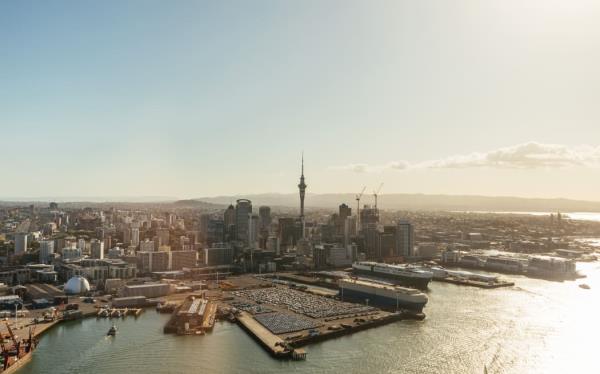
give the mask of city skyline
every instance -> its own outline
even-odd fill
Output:
[[[298,154],[304,149],[311,193],[353,192],[385,182],[384,193],[416,193],[462,195],[511,196],[599,200],[595,186],[600,182],[598,142],[600,113],[594,100],[600,81],[598,73],[600,26],[596,21],[600,5],[590,2],[567,5],[546,1],[443,4],[435,2],[323,2],[283,3],[259,1],[248,4],[181,2],[175,7],[159,2],[109,2],[82,4],[61,1],[33,6],[18,2],[0,3],[0,39],[4,45],[0,68],[0,124],[4,141],[0,150],[5,183],[0,186],[0,198],[59,196],[160,196],[180,198],[257,193],[295,193]]]

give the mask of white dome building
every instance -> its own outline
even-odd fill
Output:
[[[90,291],[90,287],[89,283],[87,279],[81,276],[74,276],[68,280],[64,287],[64,293],[73,295],[85,293]]]

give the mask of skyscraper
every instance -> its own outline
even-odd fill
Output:
[[[15,255],[21,254],[27,252],[28,244],[28,234],[26,233],[16,233],[14,237],[14,245],[15,249],[14,251]]]
[[[104,241],[98,240],[96,239],[92,239],[90,244],[91,250],[91,257],[97,259],[103,259],[104,257]]]
[[[249,218],[252,213],[252,204],[250,200],[244,199],[238,199],[236,203],[236,231],[237,239],[245,243],[249,243],[248,242]]]
[[[54,240],[48,239],[50,240],[41,240],[40,242],[39,259],[40,263],[47,264],[54,253]]]
[[[139,228],[135,227],[132,227],[131,230],[131,235],[130,239],[131,245],[136,247],[139,245],[140,239],[140,232]]]
[[[398,222],[396,236],[397,234],[396,246],[397,244],[397,256],[410,257],[414,256],[414,250],[413,252],[414,244],[413,240],[414,234],[414,227],[410,222],[402,220]]]
[[[301,172],[300,183],[298,184],[300,199],[300,217],[302,228],[302,232],[301,237],[304,238],[305,232],[305,228],[304,207],[305,191],[307,187],[306,183],[305,185],[304,171],[303,154],[302,155],[301,168]]]
[[[231,203],[228,208],[225,210],[224,215],[225,240],[228,241],[234,240],[236,237],[235,231],[236,217],[236,213],[235,208]]]

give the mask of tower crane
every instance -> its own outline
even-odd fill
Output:
[[[380,191],[383,186],[384,183],[381,183],[377,189],[373,191],[374,201],[374,207],[377,211],[378,205],[378,196]]]
[[[366,187],[365,185],[360,193],[361,194],[356,195],[357,207],[357,235],[360,228],[360,200],[362,197],[366,189]]]

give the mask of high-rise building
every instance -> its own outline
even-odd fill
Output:
[[[271,208],[268,206],[261,206],[259,208],[260,230],[267,229],[270,227],[272,221],[271,216]]]
[[[248,224],[248,246],[252,248],[255,248],[259,238],[259,229],[260,223],[259,216],[255,214],[251,214],[249,217]]]
[[[399,221],[397,227],[397,237],[396,241],[397,245],[397,256],[412,257],[414,254],[414,244],[413,240],[414,234],[414,227],[410,222],[406,221]]]
[[[52,256],[53,258],[54,252],[54,240],[41,240],[40,243],[39,255],[39,259],[40,263],[45,264],[49,263],[49,262]]]
[[[108,249],[112,248],[112,236],[108,235],[109,236],[105,236],[104,241],[104,248]]]
[[[131,231],[130,227],[125,227],[123,231],[123,243],[127,245],[129,245],[131,242]]]
[[[230,204],[228,208],[224,211],[224,220],[225,240],[228,241],[234,240],[236,237],[235,224],[236,226],[236,210],[234,206]]]
[[[86,242],[84,238],[79,238],[77,242],[77,248],[78,248],[83,252],[81,253],[86,253]]]
[[[365,242],[365,252],[368,259],[373,260],[377,260],[381,258],[381,254],[380,231],[378,230],[376,225],[371,225],[364,230],[363,230]]]
[[[158,249],[161,246],[165,245],[169,245],[170,241],[170,236],[169,229],[167,228],[161,228],[157,229],[157,240],[155,243]]]
[[[278,220],[279,228],[279,232],[280,244],[283,248],[287,248],[291,247],[295,245],[297,240],[296,231],[296,219],[288,217],[280,217]]]
[[[371,206],[365,205],[363,209],[360,212],[360,229],[363,230],[373,225],[377,225],[379,222],[379,215],[378,210]]]
[[[248,233],[249,227],[249,220],[251,216],[252,212],[252,204],[250,200],[244,199],[238,199],[236,203],[236,231],[237,239],[245,243],[249,243],[249,237]]]
[[[341,204],[340,206],[339,204],[339,212],[335,219],[336,233],[338,235],[344,235],[345,231],[345,223],[347,218],[351,216],[352,210],[349,206],[345,204]]]
[[[222,242],[225,237],[225,226],[223,220],[213,218],[208,221],[207,231],[205,235],[205,241],[208,246],[212,245],[213,243]]]
[[[132,227],[131,230],[131,240],[130,244],[135,247],[136,247],[139,245],[140,241],[140,232],[139,228],[135,227]]]
[[[182,250],[180,251],[173,251],[169,252],[170,258],[170,263],[169,270],[180,270],[184,268],[184,267],[188,268],[192,268],[197,266],[197,257],[198,253],[193,250]]]
[[[92,239],[90,244],[91,250],[91,257],[97,259],[104,259],[104,241],[95,239]]]
[[[356,237],[356,227],[357,225],[355,216],[346,217],[346,218],[344,222],[344,243],[347,247],[350,243],[351,238]]]
[[[233,247],[228,243],[216,243],[212,246],[204,249],[203,264],[207,266],[228,265],[233,263]]]
[[[305,183],[304,170],[303,153],[302,155],[301,170],[300,183],[298,184],[300,199],[300,219],[302,227],[301,229],[302,235],[301,237],[304,238],[305,234],[305,226],[304,205],[305,193],[307,186]]]
[[[28,244],[28,234],[26,233],[16,233],[14,236],[14,242],[15,252],[14,250],[15,255],[17,255],[22,254],[27,252]]]

